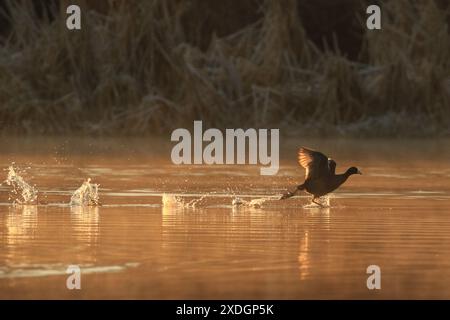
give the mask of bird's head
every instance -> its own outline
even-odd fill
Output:
[[[361,175],[362,174],[360,170],[358,168],[354,167],[350,167],[347,171],[347,173],[348,175],[359,174]]]

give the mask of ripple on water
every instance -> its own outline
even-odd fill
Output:
[[[68,265],[58,264],[40,264],[38,265],[13,265],[6,267],[0,267],[0,279],[22,278],[33,277],[41,277],[61,275],[66,275],[66,272]],[[80,268],[83,274],[123,272],[127,269],[137,267],[141,264],[134,262],[130,263],[126,263],[121,265],[114,265],[96,266],[91,264],[79,265]]]

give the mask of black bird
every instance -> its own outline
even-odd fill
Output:
[[[335,174],[336,162],[320,152],[301,147],[298,152],[298,161],[300,165],[306,169],[305,179],[304,183],[298,186],[295,191],[282,195],[280,199],[286,199],[295,195],[298,191],[303,190],[313,195],[312,203],[313,202],[321,206],[323,206],[315,200],[335,190],[347,180],[350,175],[355,174],[363,174],[355,167],[350,167],[344,174]]]

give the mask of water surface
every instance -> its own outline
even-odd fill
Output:
[[[450,155],[448,140],[422,141],[323,141],[317,140],[289,141],[283,145],[280,172],[274,177],[259,176],[258,166],[175,166],[170,163],[170,145],[165,141],[146,139],[100,139],[88,142],[84,139],[34,139],[1,140],[0,166],[6,170],[12,161],[25,170],[22,177],[39,190],[37,205],[12,205],[7,185],[0,186],[0,298],[60,298],[215,299],[255,299],[358,298],[367,299],[390,298],[450,298]],[[337,172],[356,164],[363,172],[363,176],[354,176],[330,198],[330,207],[322,209],[310,206],[307,194],[284,201],[277,201],[275,197],[303,180],[303,170],[297,166],[295,151],[300,144],[326,150],[338,163]],[[101,206],[75,207],[69,205],[71,195],[88,177],[98,184]],[[80,265],[82,290],[67,290],[65,269],[70,265]],[[366,268],[370,265],[379,265],[382,273],[381,290],[368,290]],[[232,206],[235,196],[247,203],[262,198],[258,206]]]

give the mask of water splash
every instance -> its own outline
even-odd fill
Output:
[[[162,197],[162,201],[163,207],[178,207],[183,206],[183,201],[180,197],[170,194],[163,194]]]
[[[189,208],[197,208],[201,203],[207,196],[208,195],[202,195],[201,197],[193,199],[189,201],[187,201],[180,196],[178,196],[170,194],[163,194],[162,197],[162,201],[163,207],[168,207]]]
[[[14,163],[7,168],[8,172],[7,179],[3,182],[12,187],[12,191],[10,193],[10,200],[13,200],[13,204],[33,204],[36,202],[38,195],[38,191],[35,186],[32,186],[24,180],[22,176],[19,176],[18,169],[14,167]]]
[[[240,206],[245,204],[245,201],[238,197],[234,197],[232,201],[232,206]]]
[[[246,207],[260,208],[266,202],[272,200],[274,200],[274,197],[266,197],[253,199],[249,201],[247,201],[235,196],[232,201],[232,206],[235,207],[243,206]]]
[[[321,206],[317,204],[312,202],[312,200],[311,199],[311,203],[305,205],[302,207],[307,209],[312,208],[329,208],[331,205],[331,201],[332,195],[326,195],[319,198],[315,198],[317,199],[315,200],[321,204]]]
[[[91,183],[91,179],[89,178],[72,194],[70,204],[72,206],[96,206],[100,205],[99,199],[98,190],[99,185]]]

